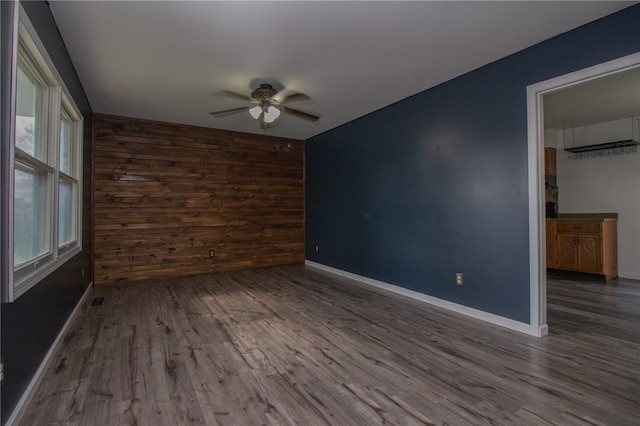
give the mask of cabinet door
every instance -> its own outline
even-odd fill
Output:
[[[578,267],[577,256],[577,248],[576,246],[577,238],[575,234],[556,234],[556,264],[559,269],[565,269],[574,270]]]
[[[577,266],[579,270],[594,273],[602,273],[601,239],[599,235],[582,235],[578,237],[577,254]]]
[[[547,268],[558,268],[557,262],[556,249],[556,226],[555,222],[546,220],[546,248]]]

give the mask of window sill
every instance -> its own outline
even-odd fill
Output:
[[[77,245],[64,251],[64,253],[60,253],[57,259],[52,260],[45,264],[42,264],[35,269],[29,274],[25,276],[18,282],[14,282],[13,291],[8,302],[12,302],[25,293],[67,262],[76,255],[82,251],[81,245]]]

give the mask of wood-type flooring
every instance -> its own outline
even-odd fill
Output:
[[[21,425],[313,425],[640,425],[640,282],[620,279],[606,283],[550,277],[548,288],[549,335],[538,339],[300,265],[294,265],[97,287],[92,297],[104,297],[103,305],[86,307],[62,345],[22,420]]]

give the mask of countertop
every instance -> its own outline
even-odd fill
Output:
[[[593,222],[618,221],[618,213],[560,213],[557,218],[546,218],[547,220],[552,221],[585,221]]]

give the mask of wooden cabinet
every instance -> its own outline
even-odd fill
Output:
[[[556,176],[557,172],[557,164],[556,149],[551,147],[544,147],[544,171],[545,176]]]
[[[548,219],[546,232],[547,244],[547,264],[549,268],[603,275],[607,280],[617,277],[617,223],[615,219],[604,217],[596,217],[591,220],[587,218],[580,218],[580,220],[560,219]]]
[[[558,268],[557,255],[556,227],[557,221],[548,219],[546,221],[546,250],[547,268],[556,269]]]
[[[574,270],[600,274],[602,267],[601,257],[601,238],[597,235],[586,235],[558,234],[556,240],[558,251],[558,262],[557,267],[560,269]]]

